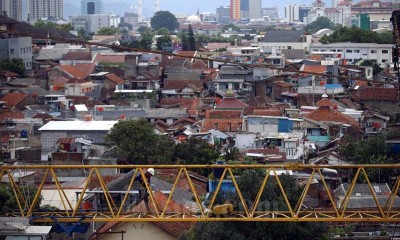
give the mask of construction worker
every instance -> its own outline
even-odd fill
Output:
[[[139,193],[139,197],[137,203],[138,203],[142,200],[144,200],[147,211],[149,212],[150,210],[148,202],[148,198],[149,194],[146,188],[146,185],[141,174],[139,173],[134,179],[134,181],[138,181],[140,184]],[[153,168],[148,168],[145,174],[144,175],[146,179],[149,186],[150,186],[151,176],[154,176],[155,172]]]

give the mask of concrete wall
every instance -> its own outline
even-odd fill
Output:
[[[171,240],[175,238],[168,234],[152,223],[146,222],[135,222],[133,223],[121,223],[111,229],[111,231],[115,232],[122,231],[127,231],[124,235],[124,239],[130,239],[151,240],[156,239]],[[121,234],[107,234],[98,238],[104,240],[121,240]]]

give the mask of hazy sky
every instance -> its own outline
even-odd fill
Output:
[[[211,12],[215,13],[217,7],[222,6],[229,6],[231,0],[160,0],[160,6],[161,10],[166,10],[170,11],[175,14],[191,14],[195,13],[198,9],[202,12]],[[130,9],[132,11],[136,11],[137,0],[103,0],[104,6],[104,12],[107,13],[122,14]],[[262,0],[262,7],[271,7],[278,5],[280,11],[280,15],[284,14],[282,11],[285,4],[292,3],[297,3],[308,4],[312,2],[312,0],[285,0],[281,1],[271,0]],[[65,13],[66,17],[72,14],[80,14],[80,0],[64,0],[65,9]],[[143,4],[143,15],[150,17],[153,15],[155,8],[155,0],[142,0]]]

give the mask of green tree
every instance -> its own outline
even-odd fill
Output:
[[[99,35],[114,35],[120,32],[119,31],[117,28],[111,27],[103,27],[99,29],[97,33]]]
[[[23,61],[23,59],[17,58],[11,59],[7,58],[0,61],[0,69],[5,70],[7,70],[18,74],[21,76],[23,76],[25,69],[25,65]]]
[[[314,33],[322,29],[327,28],[334,30],[335,28],[335,27],[334,23],[330,21],[327,17],[318,17],[316,21],[312,22],[305,27],[305,31],[309,33]]]
[[[110,132],[106,137],[107,144],[110,146],[117,146],[117,152],[122,155],[126,156],[127,162],[131,164],[150,164],[161,163],[165,164],[170,163],[173,157],[173,151],[174,143],[164,136],[155,134],[153,129],[149,122],[143,119],[141,120],[127,120],[121,121],[114,125]]]
[[[395,162],[388,154],[388,149],[386,143],[386,139],[384,135],[378,135],[378,136],[367,138],[369,139],[358,141],[353,140],[355,139],[349,138],[344,140],[339,149],[340,154],[345,160],[359,164],[394,164]],[[398,175],[398,169],[368,169],[367,172],[369,180],[372,182],[390,183],[392,177]],[[365,179],[361,176],[360,180],[362,181]]]
[[[180,143],[175,146],[174,153],[174,157],[177,162],[181,164],[210,164],[214,163],[219,156],[218,152],[214,148],[210,147],[208,143],[202,140],[194,138],[190,138],[187,142]],[[198,169],[200,174],[207,176],[209,173],[207,169]]]
[[[142,34],[146,32],[151,32],[151,28],[150,28],[146,26],[141,26],[137,29],[137,33],[138,31],[141,35]]]
[[[194,34],[192,26],[189,23],[188,30],[188,39],[189,51],[195,51],[196,49],[196,43]]]
[[[189,45],[188,38],[186,32],[182,32],[180,39],[181,40],[182,48],[183,51],[188,51],[189,49]]]
[[[359,28],[355,26],[350,27],[340,27],[336,28],[334,32],[328,36],[326,35],[321,38],[320,42],[325,44],[328,43],[342,42],[365,43],[392,44],[393,42],[393,38],[391,32],[387,32],[379,33],[372,31]]]
[[[148,31],[141,33],[141,39],[139,43],[140,43],[140,48],[142,48],[146,50],[151,50],[154,35],[153,34],[151,31]]]
[[[224,31],[228,31],[226,30],[232,29],[232,31],[236,31],[236,32],[240,31],[240,29],[237,25],[233,24],[226,24],[228,25],[223,25],[221,30]]]
[[[378,65],[375,61],[367,60],[363,60],[363,62],[359,65],[364,66],[372,66],[373,68],[373,75],[375,76],[379,74],[383,69],[384,68],[381,68],[379,64]]]
[[[170,31],[175,31],[179,26],[179,24],[176,18],[173,14],[168,11],[157,11],[151,19],[151,27],[155,30],[157,30],[161,28],[166,28]]]
[[[163,45],[167,43],[171,43],[172,45],[171,40],[171,39],[169,35],[164,35],[156,39],[157,50],[161,50],[160,51],[164,50],[163,47]]]
[[[6,212],[9,211],[19,211],[19,209],[18,204],[11,188],[7,185],[0,185],[0,211]],[[24,195],[25,200],[31,199],[35,199],[34,198],[37,192],[37,189],[32,187],[21,187],[23,186],[19,187],[20,192],[25,194],[27,195]],[[36,206],[40,206],[41,200],[42,202],[42,198],[41,196],[38,200],[38,201]],[[20,202],[22,202],[21,200],[20,198]]]
[[[156,33],[158,35],[169,35],[170,33],[169,29],[164,27],[163,28],[159,28]]]
[[[72,31],[74,29],[71,23],[66,23],[68,24],[63,24],[58,26],[57,29],[60,30],[68,32]]]
[[[212,239],[216,240],[223,239],[297,239],[303,240],[314,239],[325,239],[326,225],[322,223],[304,223],[290,222],[284,223],[276,222],[272,223],[260,222],[206,222],[204,223],[198,223],[188,232],[181,235],[178,239],[183,240],[201,240]],[[259,170],[245,170],[240,174],[240,178],[237,179],[240,190],[241,189],[243,196],[251,202],[256,198],[259,188],[266,173]],[[290,203],[293,207],[303,191],[303,187],[298,186],[294,178],[287,175],[281,175],[280,178],[282,184],[289,199]],[[273,202],[282,203],[283,199],[278,185],[271,177],[261,198],[261,202]],[[221,203],[227,200],[222,197],[215,202]],[[281,206],[273,206],[278,208],[285,209]],[[234,202],[238,202],[240,199],[234,199]]]

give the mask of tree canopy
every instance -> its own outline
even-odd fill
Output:
[[[143,119],[141,120],[123,120],[114,125],[110,132],[106,137],[107,142],[110,147],[115,146],[117,147],[117,152],[126,157],[128,163],[133,164],[153,164],[158,163],[167,164],[171,163],[173,156],[174,143],[166,137],[162,135],[157,135],[148,121]]]
[[[171,13],[168,11],[157,11],[151,19],[151,25],[154,30],[157,30],[161,28],[166,28],[170,31],[172,31],[176,30],[179,26],[179,24],[176,17]]]
[[[0,185],[0,211],[6,212],[9,211],[18,210],[18,204],[12,190],[9,186],[4,185]],[[27,194],[27,196],[23,196],[27,199],[34,199],[35,195],[36,195],[37,189],[32,187],[25,187],[20,186],[20,192]],[[42,202],[42,197],[40,197],[37,202],[36,206],[40,206],[41,200]]]
[[[363,43],[368,43],[389,44],[393,44],[393,38],[391,32],[387,32],[379,33],[373,31],[367,30],[362,29],[354,26],[350,27],[340,27],[335,30],[332,34],[321,37],[320,42],[325,44],[328,43],[342,42]]]
[[[340,153],[343,158],[349,162],[353,162],[357,164],[391,164],[395,163],[393,159],[389,156],[387,147],[386,143],[386,139],[384,135],[379,135],[377,136],[368,138],[367,140],[355,141],[351,138],[345,139],[344,143],[340,145]],[[385,182],[389,183],[391,181],[391,177],[398,175],[398,171],[391,169],[368,169],[367,172],[369,178],[371,182]]]
[[[157,50],[163,51],[164,50],[165,52],[165,49],[163,49],[163,45],[167,43],[168,43],[172,44],[171,40],[170,35],[166,34],[168,35],[164,35],[158,38],[157,38],[156,42],[157,48]]]
[[[60,30],[68,32],[74,29],[71,23],[63,24],[60,25],[54,22],[49,21],[45,21],[39,20],[35,22],[34,26],[38,28],[52,28],[58,30]]]
[[[21,76],[23,76],[25,69],[25,65],[23,61],[24,60],[19,58],[17,59],[11,59],[7,58],[0,61],[0,69],[5,70],[7,70],[18,74]]]
[[[335,28],[335,24],[332,22],[326,17],[318,17],[316,21],[312,22],[305,27],[305,31],[309,33],[315,33],[320,30],[326,28],[328,28],[334,30]]]
[[[103,27],[99,29],[97,33],[99,35],[114,35],[120,32],[119,31],[117,28],[113,27]]]
[[[192,26],[190,24],[188,27],[188,39],[189,51],[195,51],[196,49],[196,42]]]
[[[178,239],[183,240],[201,240],[212,239],[216,240],[223,239],[301,239],[324,239],[327,227],[322,223],[273,222],[269,223],[263,222],[205,222],[203,223],[198,223],[188,232],[181,235]],[[258,170],[244,170],[237,180],[244,198],[251,201],[255,199],[259,188],[266,173]],[[261,202],[276,202],[275,206],[269,205],[275,208],[282,208],[282,204],[283,198],[277,183],[269,180],[264,192],[261,197]],[[281,175],[280,178],[292,207],[295,203],[301,194],[304,188],[297,185],[295,179],[287,175]],[[216,200],[217,205],[224,202],[226,198],[219,196]],[[238,202],[238,199],[234,199],[233,202]]]

